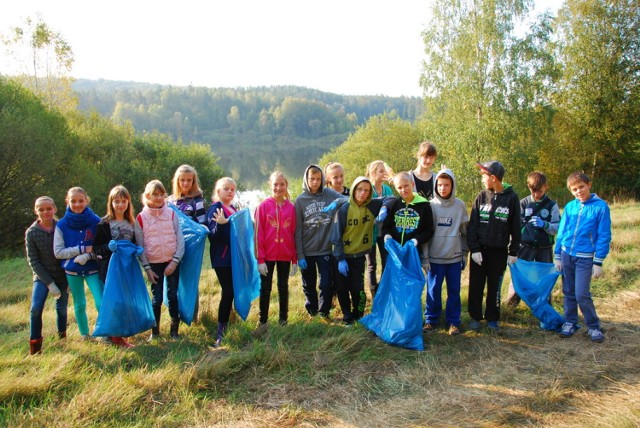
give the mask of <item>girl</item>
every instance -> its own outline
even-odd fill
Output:
[[[154,340],[160,336],[160,329],[161,307],[163,300],[163,287],[165,276],[167,280],[167,293],[171,320],[170,335],[174,339],[179,337],[178,333],[180,321],[178,303],[179,264],[184,253],[184,241],[176,213],[166,206],[165,201],[167,196],[165,188],[159,180],[152,180],[146,186],[142,198],[144,206],[142,211],[136,218],[136,242],[145,249],[141,257],[142,264],[152,289],[152,303],[156,324],[153,328],[149,340]]]
[[[326,186],[345,196],[349,196],[349,188],[344,186],[344,168],[342,164],[337,162],[331,162],[325,166],[325,170]]]
[[[277,171],[272,173],[269,179],[272,195],[261,203],[256,210],[255,216],[256,228],[256,242],[258,266],[261,276],[259,328],[266,327],[268,315],[274,268],[277,266],[278,274],[277,281],[279,300],[279,322],[282,326],[287,324],[288,316],[288,278],[291,265],[293,265],[290,276],[294,276],[297,271],[297,260],[295,244],[295,230],[296,224],[295,209],[288,192],[288,182],[284,173]]]
[[[375,296],[378,286],[378,282],[376,274],[377,268],[377,263],[376,244],[380,251],[382,273],[386,263],[387,252],[384,246],[384,242],[380,223],[374,229],[373,244],[370,252],[366,255],[367,267],[367,272],[369,280],[369,284],[372,300]],[[394,195],[391,189],[385,182],[389,180],[389,173],[393,173],[391,169],[383,160],[377,160],[370,163],[367,167],[365,175],[370,181],[372,186],[373,198],[378,198]]]
[[[54,237],[54,232],[57,222],[54,216],[57,210],[54,200],[46,195],[36,199],[34,209],[37,219],[25,232],[25,242],[27,258],[33,273],[33,279],[32,300],[30,312],[30,356],[41,352],[42,344],[42,315],[47,295],[51,293],[56,299],[55,306],[56,306],[58,337],[66,338],[68,293],[68,285],[64,270],[55,256],[53,247]]]
[[[93,255],[93,242],[100,219],[88,206],[90,199],[85,190],[79,187],[73,187],[68,190],[66,198],[67,208],[64,216],[56,225],[54,237],[54,253],[57,259],[62,259],[62,266],[65,271],[69,287],[73,296],[75,316],[80,334],[85,340],[89,338],[89,329],[86,311],[86,301],[84,285],[85,280],[92,294],[96,310],[100,310],[103,292],[103,284],[98,275],[98,267]]]
[[[179,167],[175,172],[172,184],[172,195],[168,197],[168,201],[177,207],[181,211],[196,222],[202,224],[206,224],[206,215],[205,204],[197,173],[194,167],[184,164]],[[199,292],[196,298],[193,319],[194,322],[198,322],[199,304]]]
[[[96,237],[94,243],[94,251],[98,260],[99,274],[101,281],[105,284],[106,282],[107,270],[112,253],[109,247],[110,240],[127,240],[136,243],[134,228],[134,214],[130,195],[127,189],[123,185],[118,185],[111,190],[108,197],[107,208],[107,214],[101,220],[97,227]],[[119,337],[111,337],[111,341],[116,345],[128,348],[133,347],[125,338]]]
[[[431,170],[431,168],[436,160],[437,152],[435,145],[428,141],[426,141],[421,143],[416,154],[417,162],[417,166],[412,172],[413,183],[414,190],[421,196],[428,200],[432,199],[434,191],[434,175]]]
[[[207,225],[210,231],[209,237],[210,243],[210,254],[211,264],[215,271],[222,290],[218,311],[218,325],[215,345],[219,347],[227,329],[233,302],[233,286],[230,247],[230,230],[229,217],[238,210],[232,203],[236,190],[236,183],[231,177],[223,177],[216,182],[212,196],[213,203],[207,213]]]

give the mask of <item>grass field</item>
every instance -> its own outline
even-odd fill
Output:
[[[25,258],[0,261],[0,403],[0,426],[61,426],[160,427],[253,426],[351,427],[480,426],[639,427],[640,423],[640,203],[620,203],[612,206],[614,232],[611,253],[605,263],[605,277],[594,282],[591,286],[607,340],[595,345],[580,332],[571,339],[560,339],[557,334],[539,330],[538,323],[524,304],[512,310],[503,306],[502,335],[468,332],[451,338],[444,329],[425,335],[426,351],[416,352],[386,345],[359,324],[351,328],[324,324],[306,316],[299,277],[292,279],[289,326],[277,326],[277,293],[273,293],[269,331],[256,338],[257,300],[247,321],[236,319],[231,325],[224,347],[210,350],[209,345],[216,323],[219,286],[206,260],[201,281],[201,324],[182,328],[180,341],[164,340],[152,345],[146,343],[147,333],[132,338],[137,347],[126,351],[98,342],[80,341],[70,300],[68,339],[57,340],[53,301],[48,302],[44,317],[44,354],[28,357],[31,276]],[[562,300],[559,283],[554,292],[554,306],[561,312]],[[168,334],[168,313],[163,307],[163,335]],[[95,322],[96,315],[89,297],[89,323]],[[466,307],[466,287],[462,287],[463,307]]]

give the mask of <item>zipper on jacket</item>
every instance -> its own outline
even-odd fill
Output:
[[[573,233],[573,238],[570,249],[570,255],[574,252],[574,248],[577,237],[578,236],[576,232],[579,228],[580,223],[582,214],[584,207],[584,203],[580,202],[580,208],[577,219],[575,227]]]

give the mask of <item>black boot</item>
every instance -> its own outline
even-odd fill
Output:
[[[43,337],[38,339],[36,339],[30,340],[30,355],[33,355],[41,353]]]
[[[178,318],[172,318],[171,323],[170,330],[170,334],[171,338],[175,339],[179,338],[178,330],[179,328],[180,319]]]

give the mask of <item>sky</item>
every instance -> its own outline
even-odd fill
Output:
[[[73,50],[75,61],[70,75],[76,78],[145,82],[178,86],[235,87],[295,85],[346,95],[422,96],[419,80],[425,55],[421,33],[430,20],[430,0],[232,0],[228,1],[202,0],[165,1],[131,0],[92,1],[82,0],[21,0],[4,3],[0,17],[0,33],[5,34],[11,27],[23,25],[27,17],[40,18],[54,31],[60,33]],[[554,0],[537,1],[546,4]]]

